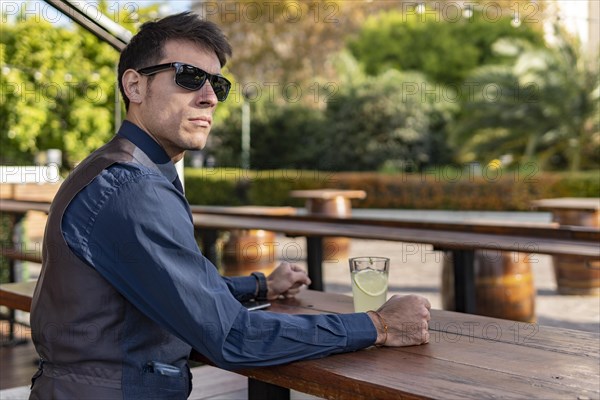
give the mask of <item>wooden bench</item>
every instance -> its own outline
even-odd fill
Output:
[[[7,283],[0,285],[0,305],[15,310],[19,310],[27,312],[30,312],[31,308],[32,299],[36,284],[36,281],[29,281],[25,282]]]
[[[203,252],[211,261],[216,262],[215,242],[218,230],[243,229],[262,229],[279,232],[292,236],[305,236],[307,241],[307,252],[306,256],[308,271],[312,281],[311,289],[323,290],[322,270],[323,250],[322,238],[328,236],[343,236],[353,238],[398,241],[433,245],[435,249],[451,251],[454,262],[454,283],[456,310],[473,314],[475,307],[474,251],[480,249],[487,249],[495,251],[515,251],[529,254],[578,255],[600,260],[600,230],[586,227],[561,226],[553,223],[546,224],[526,223],[461,223],[398,221],[349,217],[341,219],[322,216],[308,216],[296,215],[290,216],[252,215],[237,213],[231,210],[223,210],[192,207],[194,224],[198,233],[203,239]]]
[[[9,313],[8,317],[9,327],[7,339],[2,345],[14,345],[25,344],[27,340],[17,339],[15,328],[16,321],[15,318],[15,310],[30,312],[33,294],[35,289],[36,281],[29,281],[27,282],[5,283],[0,285],[0,306],[4,306],[9,309]]]
[[[2,215],[11,217],[12,221],[11,221],[14,226],[18,225],[29,211],[33,211],[42,212],[47,214],[51,205],[46,202],[40,202],[0,199],[0,214]],[[2,247],[0,250],[0,256],[4,257],[12,261],[26,261],[38,263],[41,263],[41,255],[39,250],[24,249],[19,243],[13,243],[13,246],[9,247]],[[11,274],[13,267],[11,264]],[[10,280],[14,280],[13,276]]]
[[[1,246],[0,251],[0,255],[9,261],[9,280],[11,283],[0,285],[0,292],[1,298],[0,305],[6,305],[9,309],[9,313],[7,318],[9,322],[8,343],[23,343],[15,340],[15,309],[22,310],[25,306],[30,307],[30,300],[26,299],[30,288],[32,294],[35,283],[25,282],[14,283],[18,280],[16,268],[16,261],[24,261],[37,263],[41,263],[41,254],[39,248],[31,249],[26,248],[25,244],[17,241],[8,246]],[[0,214],[9,217],[14,228],[20,225],[28,212],[33,211],[48,213],[50,206],[49,202],[41,201],[29,201],[5,199],[0,199]],[[14,242],[14,232],[10,232]],[[16,185],[13,189],[20,187]],[[51,189],[55,192],[56,188]]]
[[[41,255],[39,251],[26,251],[16,248],[1,248],[0,256],[4,257],[11,260],[24,261],[37,263],[41,263],[42,261]]]

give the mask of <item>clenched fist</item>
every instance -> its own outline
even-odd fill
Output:
[[[375,345],[389,346],[393,347],[419,345],[429,342],[428,322],[430,319],[430,302],[425,298],[421,296],[413,295],[402,296],[394,295],[383,305],[377,311],[377,313],[367,312],[377,329],[378,334]]]
[[[274,300],[281,296],[289,298],[298,294],[302,287],[310,285],[311,281],[304,270],[297,265],[286,262],[282,262],[267,278],[267,283],[268,289],[267,298],[270,300]]]

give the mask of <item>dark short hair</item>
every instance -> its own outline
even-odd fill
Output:
[[[144,23],[138,32],[121,53],[118,68],[118,85],[127,109],[129,105],[129,100],[124,91],[122,80],[124,72],[129,69],[135,70],[158,63],[164,56],[164,44],[170,40],[187,40],[207,50],[214,51],[222,67],[227,63],[227,57],[231,57],[232,51],[231,46],[221,29],[213,22],[201,19],[198,15],[190,12],[184,12],[169,16],[158,20]]]

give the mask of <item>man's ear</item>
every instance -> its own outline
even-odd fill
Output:
[[[124,73],[122,77],[122,84],[126,95],[130,102],[138,104],[141,103],[145,96],[145,81],[143,81],[142,76],[136,71],[132,69],[127,69]]]

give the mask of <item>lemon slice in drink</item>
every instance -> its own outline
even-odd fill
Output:
[[[382,273],[375,271],[371,269],[367,269],[357,272],[354,276],[354,281],[357,287],[363,292],[368,295],[373,297],[381,295],[387,290],[387,277]]]

